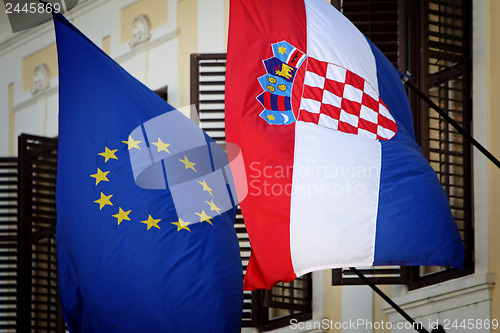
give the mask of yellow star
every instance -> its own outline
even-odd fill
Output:
[[[111,150],[106,147],[105,148],[105,152],[99,153],[98,155],[105,157],[105,162],[106,162],[110,159],[118,159],[115,155],[118,149]]]
[[[213,218],[211,217],[209,217],[204,211],[203,209],[201,213],[196,213],[196,212],[194,213],[200,217],[200,222],[207,222],[211,224],[212,225],[213,225],[211,221],[209,221]]]
[[[160,229],[159,225],[158,227],[158,222],[162,219],[153,219],[150,214],[148,218],[148,219],[144,221],[141,221],[141,223],[147,224],[147,230],[148,230],[152,227],[154,227]]]
[[[128,150],[132,149],[130,148],[135,148],[140,150],[141,149],[138,144],[143,141],[137,140],[139,141],[137,141],[135,141],[129,134],[128,141],[121,141],[124,143],[128,144]]]
[[[279,53],[284,54],[286,53],[286,48],[282,46],[280,46],[278,50]]]
[[[205,191],[209,192],[211,196],[213,196],[211,190],[212,192],[212,188],[210,188],[207,184],[205,180],[202,181],[204,182],[199,181],[197,182],[203,186],[203,191]]]
[[[132,210],[127,211],[123,211],[121,207],[119,207],[119,212],[116,214],[111,216],[117,218],[118,222],[118,226],[123,220],[127,220],[130,221],[130,219],[128,216],[128,215],[131,211]]]
[[[179,159],[179,161],[183,163],[185,165],[185,169],[191,169],[197,172],[193,165],[197,164],[188,160],[187,156],[184,156],[184,159]]]
[[[162,142],[163,141],[159,138],[158,137],[158,142],[152,142],[153,145],[157,146],[158,152],[164,151],[168,153],[170,153],[168,149],[168,148],[170,145],[170,144]]]
[[[97,169],[97,173],[95,174],[90,175],[90,177],[92,177],[96,179],[96,184],[94,185],[98,185],[100,181],[109,181],[106,176],[111,171],[102,172],[98,167]]]
[[[101,191],[101,194],[100,199],[99,199],[93,202],[98,203],[99,203],[100,207],[100,211],[105,205],[108,205],[113,206],[112,202],[111,204],[110,198],[114,195],[112,194],[108,196],[104,195]]]
[[[179,230],[183,229],[187,230],[191,232],[191,231],[188,227],[188,225],[191,223],[183,221],[180,217],[178,222],[170,222],[173,224],[177,226],[177,231],[181,231]]]
[[[275,116],[271,115],[267,115],[267,118],[270,120],[275,120]]]
[[[221,209],[216,206],[213,201],[212,199],[211,202],[206,201],[206,203],[210,205],[210,210],[213,211],[213,210],[217,211],[217,212],[220,216],[220,211]]]

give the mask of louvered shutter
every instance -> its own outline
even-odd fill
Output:
[[[225,144],[225,138],[224,109],[225,87],[226,54],[191,54],[191,104],[194,104],[198,112],[201,128],[219,144]]]
[[[17,158],[0,158],[0,273],[0,331],[5,332],[14,332],[16,327],[16,312],[17,304],[16,300],[17,284],[17,210],[18,206],[17,201],[17,195],[18,175],[17,170],[18,166]]]
[[[398,43],[399,27],[398,21],[399,13],[399,4],[398,0],[338,0],[331,3],[338,9],[367,37],[374,43],[395,66],[398,66],[398,61],[399,47]]]
[[[471,97],[471,67],[470,24],[471,2],[466,0],[450,1],[441,1],[431,0],[429,4],[429,57],[427,61],[429,69],[428,88],[430,97],[470,134],[471,131],[472,112]],[[434,111],[430,109],[428,127],[430,144],[428,153],[430,162],[437,173],[449,198],[453,214],[463,238],[466,248],[466,264],[470,264],[472,260],[470,248],[472,247],[472,225],[471,148],[461,135],[447,123]]]
[[[425,93],[453,119],[470,133],[472,122],[471,75],[472,71],[471,50],[471,2],[467,0],[428,0],[421,11],[426,18],[424,29],[426,38],[422,39],[421,49],[425,50],[422,57],[418,58],[421,78],[418,82],[419,88]],[[444,267],[416,268],[411,270],[412,281],[410,288],[416,288],[473,272],[474,267],[473,252],[474,247],[472,205],[472,160],[470,144],[440,116],[426,105],[420,104],[421,120],[417,126],[418,135],[425,144],[422,145],[423,151],[437,174],[449,199],[452,212],[463,240],[465,249],[464,270],[451,270]]]
[[[377,267],[357,268],[361,273],[372,282],[379,285],[383,284],[387,285],[402,284],[407,282],[407,270],[405,267],[395,266],[390,267]],[[360,280],[358,276],[348,268],[341,269],[336,269],[332,270],[332,285],[353,285],[366,284]]]
[[[65,326],[59,301],[56,247],[55,235],[57,218],[55,193],[56,189],[57,165],[57,139],[52,139],[27,135],[20,135],[19,140],[19,198],[18,231],[19,235],[18,290],[18,332],[36,331],[57,332],[64,332]]]

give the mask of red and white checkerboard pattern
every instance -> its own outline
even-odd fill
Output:
[[[309,57],[304,79],[304,84],[298,121],[310,122],[339,131],[358,135],[373,139],[389,140],[397,133],[397,124],[378,94],[370,84],[358,75],[337,65],[317,60]]]

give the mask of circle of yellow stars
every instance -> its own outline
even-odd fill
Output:
[[[124,210],[120,205],[116,214],[110,215],[116,219],[118,227],[124,221],[131,221],[130,214],[133,210]],[[110,182],[108,176],[111,171],[101,170],[98,166],[96,173],[89,175],[94,178],[96,188],[102,182]],[[93,202],[98,203],[100,212],[106,206],[113,206],[111,199],[114,194],[106,194],[100,191],[100,198]],[[111,160],[118,160],[116,154],[119,149],[109,149],[106,145],[103,152],[97,154],[104,158],[104,164]],[[148,213],[148,218],[139,222],[147,225],[147,231],[153,228],[160,229],[159,223],[162,219],[156,219]],[[160,137],[156,142],[150,142],[157,148],[157,152],[165,152],[170,154],[169,147],[171,146],[168,142],[163,142]],[[134,140],[130,134],[127,141],[121,141],[127,145],[127,150],[136,149],[141,150],[141,140]],[[189,226],[193,223],[182,220],[181,218],[175,222],[170,223],[177,227],[177,232],[184,230],[191,232]],[[191,162],[185,154],[183,159],[178,159],[184,166],[184,170],[191,170],[197,173],[195,166],[195,162]],[[211,225],[213,225],[211,217],[203,210],[199,213],[197,212],[193,213],[199,217],[199,222],[206,222]],[[207,192],[213,197],[212,189],[207,183],[205,179],[197,182],[202,186],[202,190]],[[220,215],[222,210],[212,201],[205,201],[208,205],[210,211],[215,211]]]

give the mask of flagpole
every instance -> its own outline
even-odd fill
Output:
[[[362,280],[374,291],[388,303],[400,314],[409,322],[411,323],[413,328],[420,333],[429,333],[423,326],[421,323],[418,323],[411,317],[393,301],[381,290],[358,270],[354,267],[348,267],[352,271]]]
[[[406,74],[401,77],[404,84],[414,91],[417,95],[421,98],[433,109],[439,114],[452,126],[460,133],[474,146],[481,152],[493,163],[500,169],[500,161],[493,155],[483,146],[477,141],[466,131],[454,120],[442,109],[437,105],[417,87],[412,83],[410,75]]]

